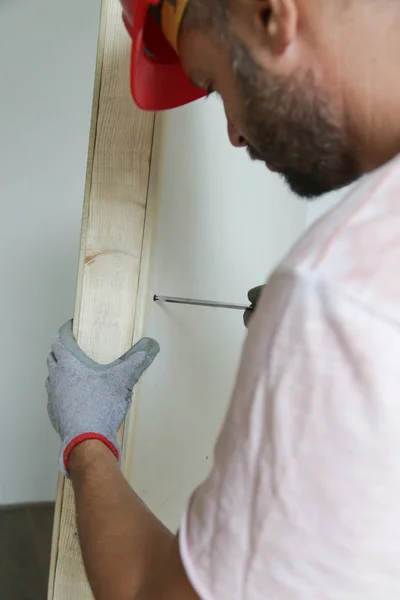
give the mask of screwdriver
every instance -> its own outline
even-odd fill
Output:
[[[237,304],[233,303],[228,303],[213,301],[193,299],[165,296],[157,295],[153,295],[153,301],[158,302],[167,303],[171,303],[189,305],[200,306],[229,309],[245,311],[249,310],[253,310],[253,306]]]

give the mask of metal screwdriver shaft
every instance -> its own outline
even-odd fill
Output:
[[[244,305],[232,303],[227,303],[212,301],[193,299],[175,297],[156,295],[154,295],[152,299],[156,302],[160,302],[180,304],[189,305],[200,306],[229,309],[245,311],[251,308],[248,305]]]

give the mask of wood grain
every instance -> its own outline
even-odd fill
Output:
[[[138,292],[154,121],[153,114],[140,112],[134,105],[129,89],[130,42],[121,20],[121,8],[118,0],[103,0],[98,49],[82,226],[81,245],[74,323],[75,333],[81,348],[95,360],[105,363],[110,362],[128,349],[141,329],[135,317]],[[48,600],[84,600],[93,598],[84,572],[76,529],[75,507],[71,483],[60,477],[58,484],[48,594]],[[128,429],[133,434],[132,423]]]

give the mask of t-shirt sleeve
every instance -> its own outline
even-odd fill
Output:
[[[210,477],[194,492],[182,521],[180,533],[181,556],[191,583],[202,600],[334,600],[399,598],[397,570],[400,558],[400,469],[398,463],[400,452],[399,372],[400,348],[398,331],[362,305],[311,273],[276,273],[267,286],[251,324],[230,408],[215,449],[214,465]]]

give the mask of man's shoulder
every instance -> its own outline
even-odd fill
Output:
[[[346,255],[360,258],[368,253],[375,254],[375,250],[387,232],[393,230],[393,226],[398,225],[397,220],[400,216],[400,156],[394,160],[361,179],[349,192],[338,205],[322,217],[311,227],[294,247],[282,263],[282,267],[307,268],[311,270],[334,270],[335,263],[340,267],[346,267],[346,263],[339,259]],[[380,237],[375,234],[381,233]],[[372,231],[375,235],[371,236]]]
[[[363,178],[336,207],[313,225],[296,245],[279,267],[278,271],[300,271],[304,274],[318,275],[340,290],[375,309],[378,307],[389,316],[400,318],[400,310],[397,306],[400,295],[400,277],[397,277],[400,263],[400,156],[386,165]]]

